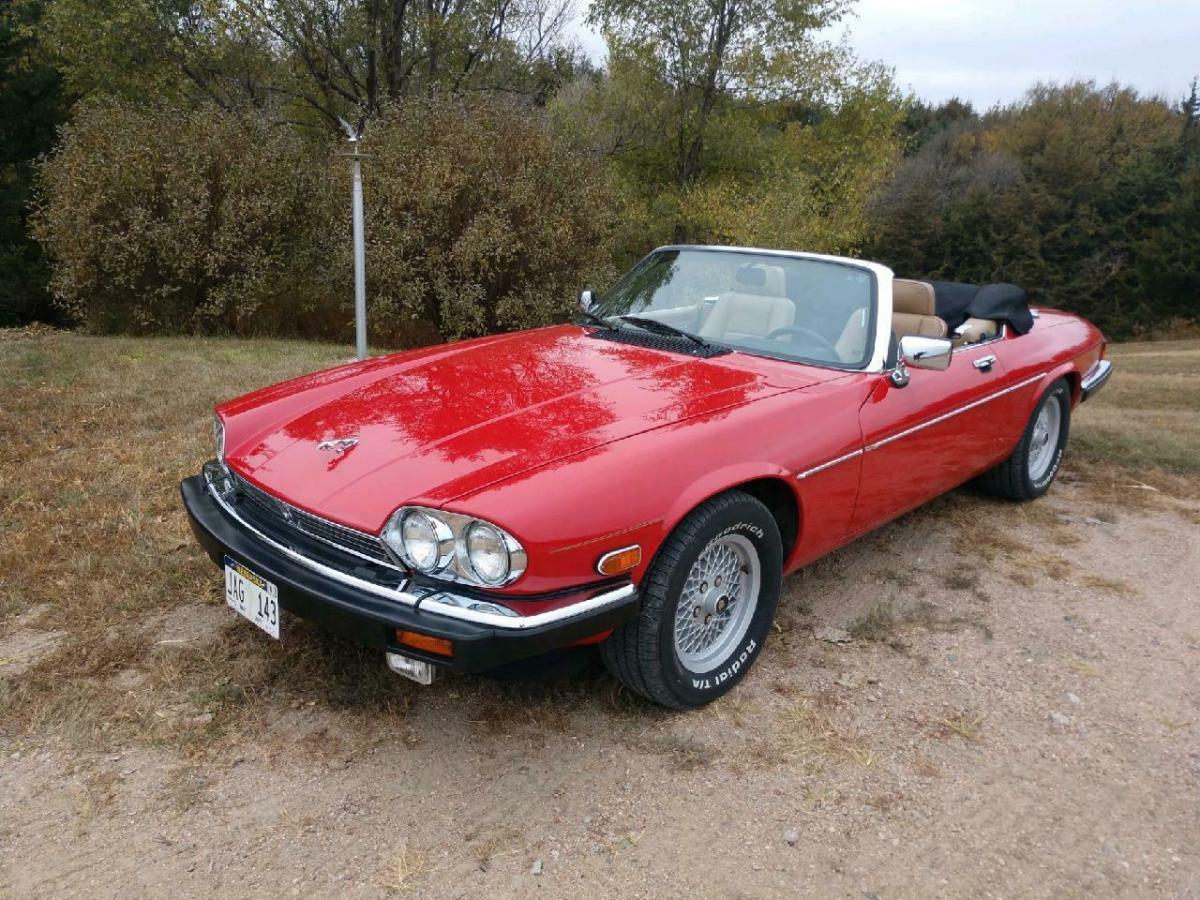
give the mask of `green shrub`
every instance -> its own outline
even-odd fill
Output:
[[[947,124],[908,158],[874,199],[875,236],[869,251],[902,275],[978,282],[1011,281],[1027,287],[1034,303],[1067,309],[1087,316],[1115,339],[1160,328],[1174,319],[1200,320],[1200,263],[1194,249],[1200,230],[1200,153],[1193,143],[1194,120],[1160,99],[1115,86],[1075,83],[1057,87],[1037,86],[1016,104]]]
[[[531,110],[492,99],[412,101],[386,111],[382,119],[368,125],[363,148],[370,158],[364,164],[369,292],[375,327],[398,336],[432,325],[443,337],[458,337],[540,325],[570,316],[580,285],[607,278],[610,188],[599,167],[584,155],[566,150]],[[346,162],[338,159],[328,185],[337,185],[327,207],[336,213],[326,228],[329,234],[341,229],[338,245],[342,251],[332,271],[344,274],[340,290],[350,291],[351,262]]]
[[[35,232],[55,260],[51,286],[57,301],[74,319],[99,332],[282,334],[347,339],[353,324],[350,177],[343,144],[301,134],[255,113],[231,114],[211,108],[187,111],[116,104],[89,106],[65,132],[56,154],[43,165]],[[408,104],[367,125],[365,171],[369,321],[372,341],[396,346],[543,324],[568,316],[581,282],[606,275],[608,186],[600,170],[584,156],[565,150],[530,111],[505,104],[439,99]]]
[[[191,111],[112,104],[87,107],[65,131],[57,154],[42,167],[42,201],[35,218],[35,233],[54,257],[52,289],[58,302],[76,319],[97,332],[161,333],[200,330],[243,333],[294,329],[297,316],[327,304],[328,298],[311,294],[312,275],[317,269],[311,234],[316,178],[324,172],[323,158],[287,128],[274,127],[257,115],[229,115],[210,108]]]

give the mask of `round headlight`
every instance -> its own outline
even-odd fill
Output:
[[[488,585],[497,585],[503,583],[509,576],[511,564],[509,548],[504,536],[498,529],[486,523],[477,521],[468,528],[466,536],[466,547],[468,559],[473,570],[479,580]]]
[[[410,510],[403,517],[400,523],[400,545],[404,558],[421,572],[430,573],[440,571],[449,563],[453,555],[453,534],[445,523],[426,513],[416,510]]]

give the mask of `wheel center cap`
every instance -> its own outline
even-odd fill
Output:
[[[704,616],[711,616],[725,611],[730,603],[730,598],[723,588],[715,586],[704,594],[698,608]]]

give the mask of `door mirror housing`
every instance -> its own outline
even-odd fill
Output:
[[[591,311],[596,299],[594,290],[588,289],[583,289],[579,295],[579,307],[585,312]]]
[[[897,364],[891,375],[892,383],[899,387],[906,385],[909,380],[908,367],[942,371],[948,368],[952,359],[953,345],[951,339],[912,335],[907,335],[899,339]]]
[[[953,346],[951,339],[911,335],[906,335],[899,340],[899,356],[906,365],[916,368],[943,371],[949,367],[952,357]]]

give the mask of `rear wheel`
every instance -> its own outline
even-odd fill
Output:
[[[999,465],[980,476],[977,482],[982,489],[994,495],[1017,501],[1027,501],[1041,496],[1048,490],[1058,471],[1069,435],[1071,403],[1070,385],[1061,378],[1049,387],[1035,408],[1025,430],[1012,455]]]
[[[642,605],[638,617],[622,626],[599,649],[609,671],[626,686],[660,704],[677,709],[700,707],[727,692],[745,676],[761,649],[775,614],[782,576],[782,548],[778,527],[771,513],[759,500],[736,490],[706,501],[685,518],[663,545],[641,583]]]

